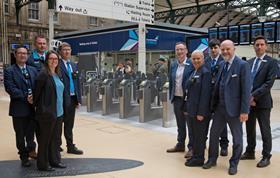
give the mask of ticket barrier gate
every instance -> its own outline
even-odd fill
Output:
[[[99,83],[102,82],[98,79],[90,79],[86,82],[88,83],[87,100],[87,112],[92,112],[97,111],[102,109],[102,101],[99,96],[99,89],[100,91]]]
[[[139,122],[141,122],[141,123],[150,121],[162,118],[162,106],[156,106],[152,107],[152,82],[148,80],[146,80],[141,82],[139,92],[138,90],[139,104]]]
[[[119,109],[120,113],[119,114],[119,118],[122,119],[134,116],[137,116],[139,113],[139,105],[134,99],[135,103],[133,104],[132,105],[133,97],[133,87],[134,83],[133,80],[125,79],[123,79],[120,84],[120,88],[118,89],[119,103]]]
[[[167,82],[163,85],[163,89],[161,93],[160,92],[161,98],[163,109],[163,119],[162,126],[166,128],[172,126],[172,122],[174,118],[174,114],[171,102],[169,100],[169,82]]]
[[[113,96],[114,94],[113,79],[106,79],[102,82],[102,86],[100,92],[100,93],[102,96],[102,113],[103,115],[107,115],[111,114],[116,113],[119,111],[119,103],[114,101]]]

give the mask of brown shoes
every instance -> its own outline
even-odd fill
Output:
[[[184,157],[187,159],[190,159],[193,155],[193,151],[192,150],[188,150],[188,151],[185,155]]]
[[[36,160],[37,158],[37,154],[34,150],[30,152],[29,153],[29,157]]]
[[[185,151],[185,147],[183,147],[175,146],[175,147],[168,149],[167,148],[167,153],[171,153],[180,152],[184,152]]]

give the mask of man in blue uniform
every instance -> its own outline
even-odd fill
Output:
[[[277,65],[277,61],[266,54],[267,46],[267,41],[263,36],[259,36],[255,38],[254,44],[254,48],[256,56],[248,61],[251,68],[251,72],[252,86],[250,103],[251,107],[248,121],[246,122],[247,142],[246,152],[242,155],[241,160],[255,159],[256,133],[256,120],[258,120],[261,132],[263,144],[263,149],[262,153],[263,157],[256,166],[259,167],[265,167],[269,165],[271,156],[272,144],[272,140],[270,122],[270,115],[273,104],[271,93],[271,89],[277,74],[278,67]]]
[[[36,68],[39,72],[40,71],[45,61],[46,53],[48,52],[47,49],[47,41],[45,37],[41,36],[36,36],[35,39],[35,49],[33,50],[32,51],[28,59],[27,64],[32,66]]]
[[[10,100],[9,115],[12,116],[13,121],[13,125],[16,136],[16,144],[20,158],[22,162],[22,167],[28,167],[31,165],[28,159],[29,155],[28,154],[30,150],[30,143],[27,138],[29,131],[31,122],[34,118],[34,109],[32,105],[33,103],[33,94],[32,94],[34,86],[35,78],[37,74],[36,68],[26,65],[27,57],[27,48],[19,46],[15,51],[16,63],[6,69],[4,75],[4,84],[6,92],[10,95]]]
[[[209,46],[210,54],[205,60],[206,67],[211,71],[212,81],[212,85],[211,90],[213,90],[215,83],[217,79],[217,75],[221,62],[224,61],[221,55],[220,54],[220,41],[217,39],[213,39],[209,42]],[[225,127],[220,136],[220,145],[221,149],[220,154],[222,156],[227,156],[228,154],[228,143],[229,143],[227,135],[227,127],[225,124]]]
[[[215,165],[218,157],[219,143],[219,137],[224,128],[226,122],[229,126],[233,137],[233,152],[232,156],[229,161],[230,167],[229,165],[228,174],[233,175],[237,173],[237,169],[240,158],[242,153],[243,145],[243,139],[242,122],[248,120],[248,115],[250,107],[249,105],[251,85],[250,68],[249,64],[241,59],[235,55],[235,48],[234,43],[230,40],[224,40],[221,45],[221,53],[225,61],[222,63],[218,73],[218,77],[214,89],[212,103],[214,112],[213,121],[210,132],[210,142],[209,149],[208,160],[203,166],[204,169],[208,169]]]
[[[79,77],[78,69],[77,65],[70,60],[71,56],[71,49],[72,51],[70,44],[63,42],[59,47],[59,52],[61,56],[61,58],[60,63],[59,63],[65,89],[65,112],[63,120],[64,126],[64,135],[66,140],[67,148],[67,153],[76,154],[83,154],[83,151],[78,149],[73,142],[73,129],[74,125],[75,115],[76,108],[80,106],[81,100]],[[60,139],[60,146],[61,144],[62,143]]]

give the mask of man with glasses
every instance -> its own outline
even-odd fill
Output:
[[[75,117],[75,111],[81,104],[81,100],[80,85],[79,80],[78,69],[77,65],[70,60],[71,56],[71,47],[69,43],[63,42],[59,47],[59,52],[61,56],[60,64],[60,68],[62,75],[63,81],[65,88],[65,112],[63,120],[64,126],[64,135],[66,139],[67,149],[67,153],[76,154],[83,154],[83,151],[78,149],[73,142],[73,129]],[[60,139],[60,146],[61,144],[62,143]]]
[[[28,167],[31,165],[28,159],[29,155],[28,156],[29,148],[29,143],[27,138],[29,131],[29,129],[31,122],[34,118],[34,109],[32,105],[33,103],[33,91],[35,79],[37,72],[36,68],[26,65],[27,57],[27,48],[20,46],[15,50],[16,63],[6,69],[4,75],[4,84],[6,92],[10,95],[10,100],[9,115],[12,116],[13,123],[13,127],[16,135],[16,144],[18,151],[19,156],[20,154],[21,163],[23,167]]]

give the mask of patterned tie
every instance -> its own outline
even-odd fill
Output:
[[[211,64],[212,69],[216,64],[216,59],[212,59]]]
[[[26,68],[24,67],[22,67],[21,70],[23,75],[25,76],[27,72]]]
[[[251,78],[253,82],[256,75],[258,68],[259,64],[261,60],[260,58],[257,58],[255,62],[255,66],[254,64],[253,69],[251,72]]]
[[[27,69],[24,67],[22,67],[21,70],[26,82],[28,89],[29,90],[31,90],[31,83],[29,75]]]
[[[226,78],[228,72],[229,62],[225,62],[225,63],[222,73],[223,79]]]
[[[67,62],[67,69],[69,77],[70,87],[70,95],[74,95],[75,94],[74,87],[74,82],[73,81],[71,69],[70,62]]]

